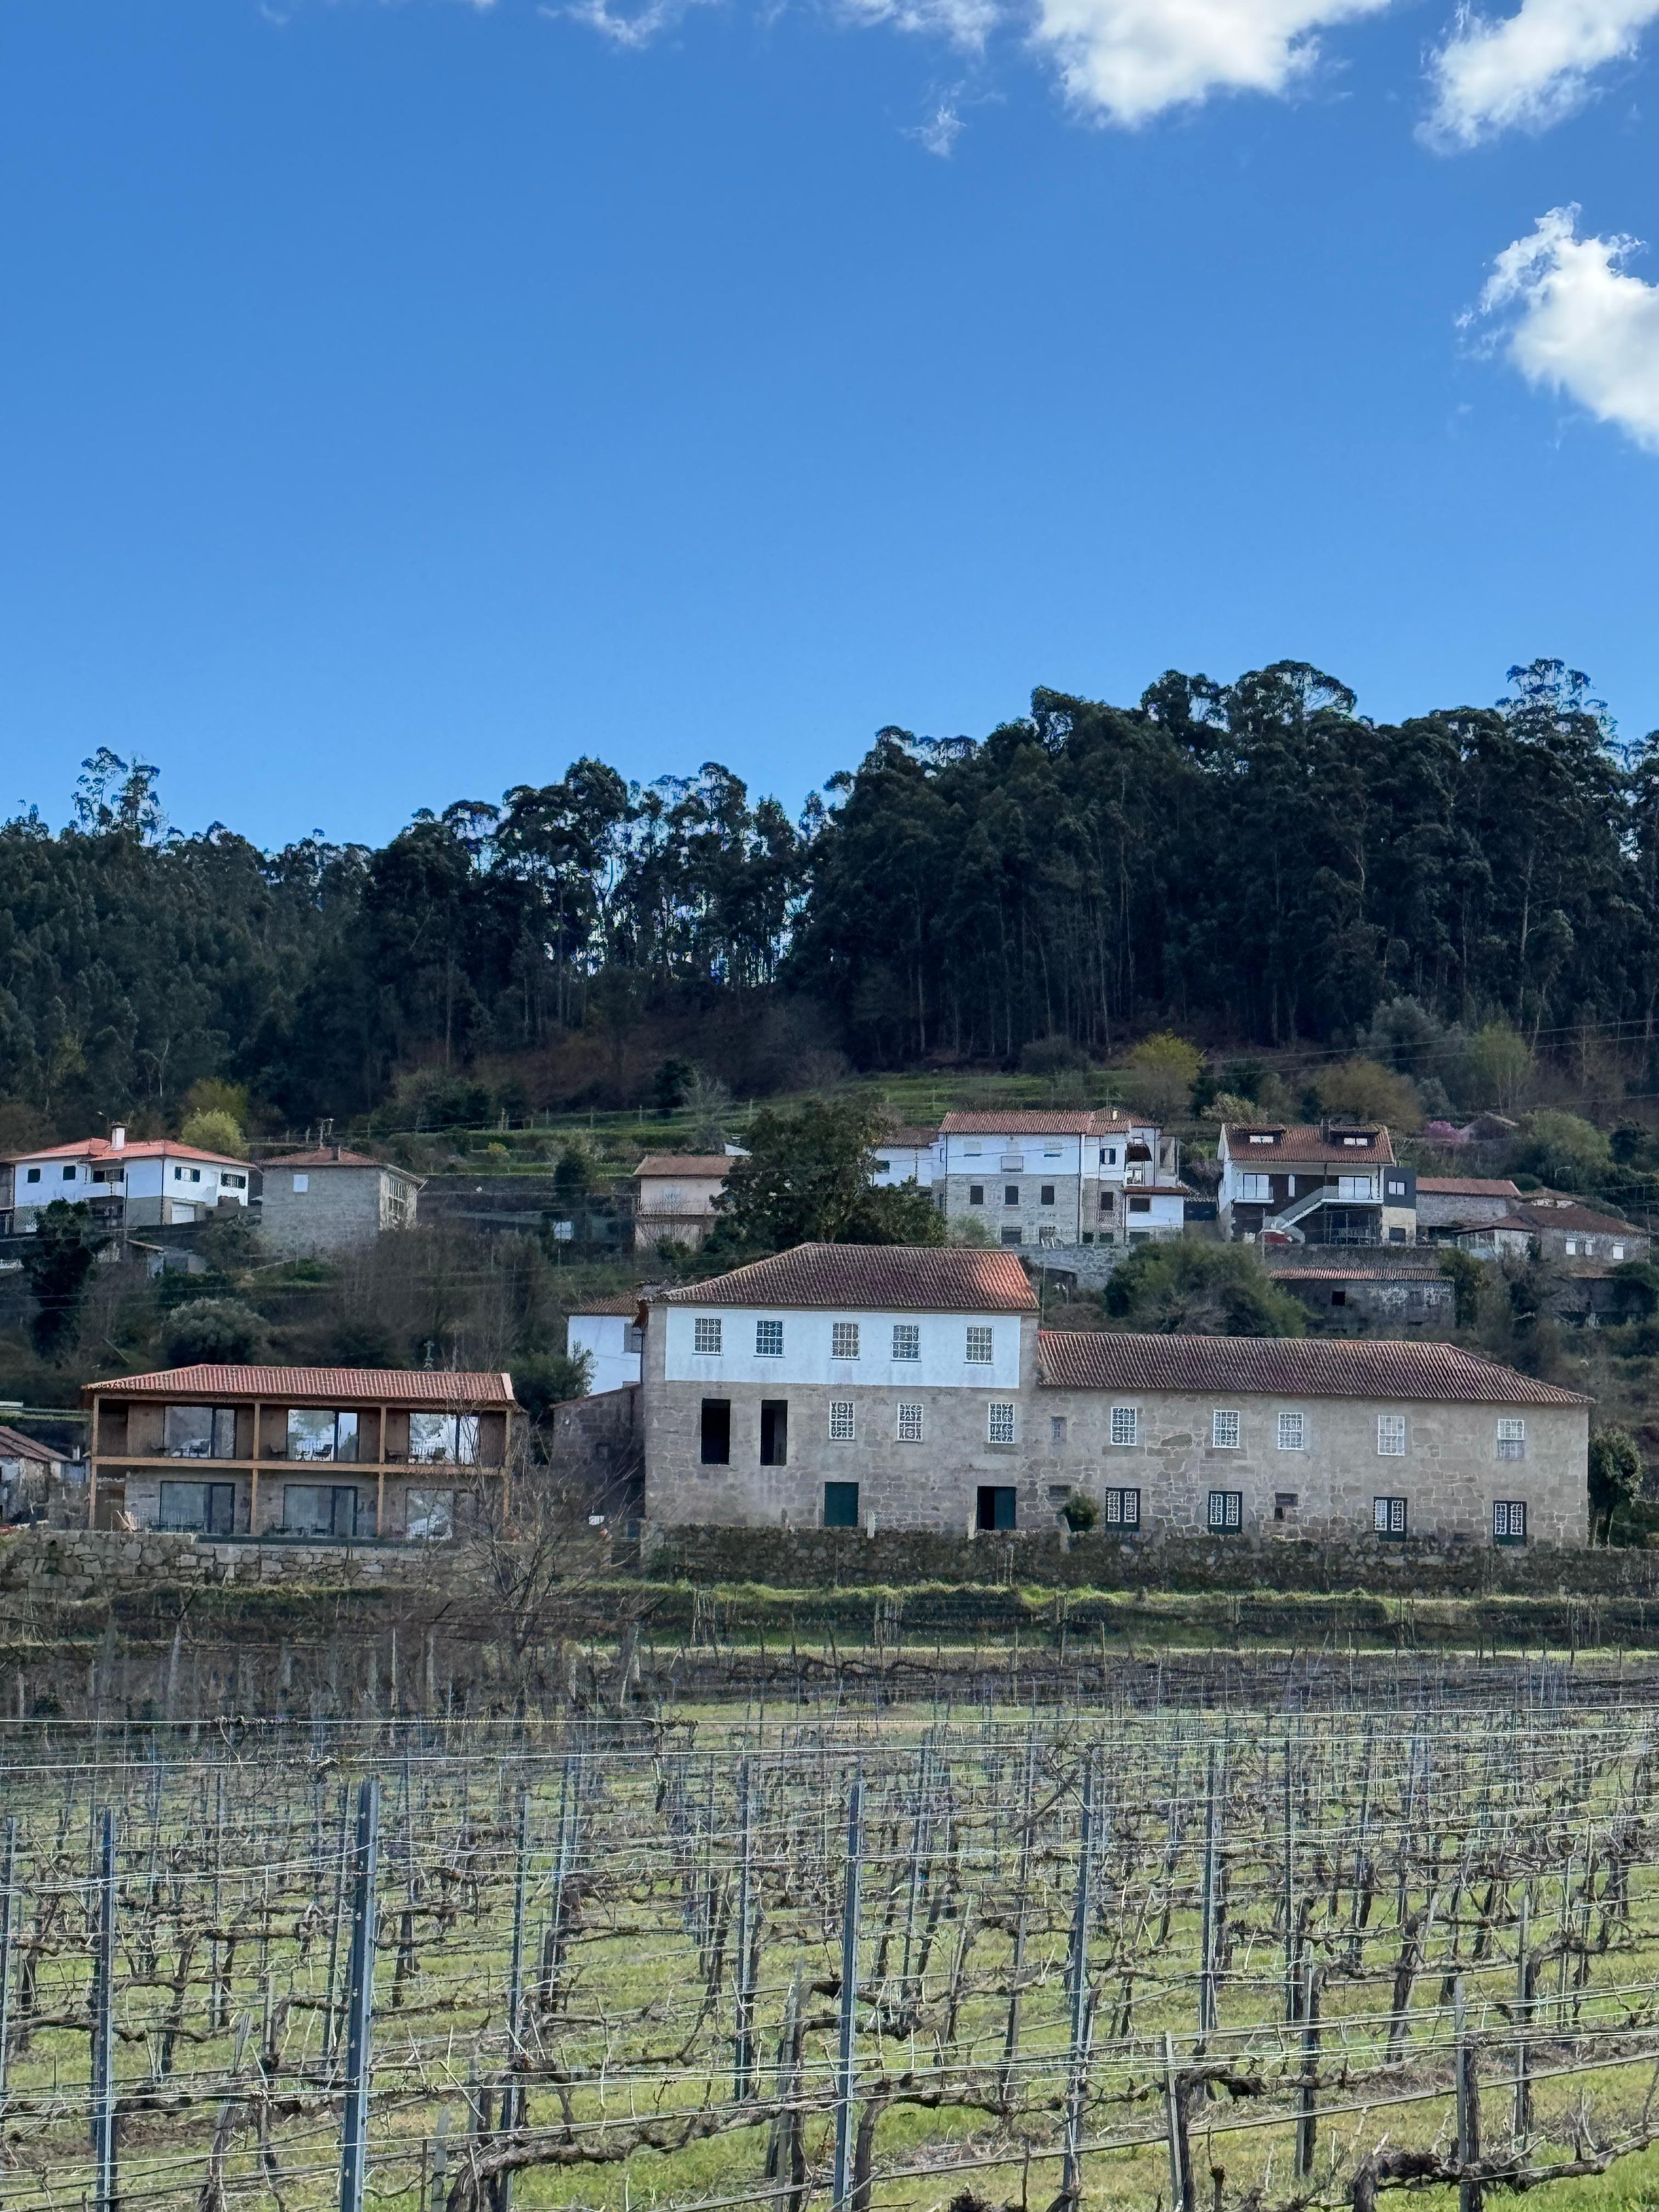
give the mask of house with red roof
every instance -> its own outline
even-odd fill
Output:
[[[1227,1540],[1316,1534],[1326,1541],[1584,1542],[1589,1400],[1442,1341],[1267,1340],[1046,1329],[1022,1258],[1013,1249],[809,1245],[644,1298],[641,1404],[647,1516],[658,1524],[1008,1532],[1052,1530],[1062,1505],[1080,1492],[1108,1533]]]
[[[92,1138],[9,1155],[0,1164],[0,1222],[8,1234],[33,1233],[45,1208],[56,1199],[86,1204],[110,1227],[123,1230],[204,1221],[222,1210],[246,1209],[254,1193],[256,1173],[247,1162],[167,1139],[130,1140],[125,1126],[117,1123],[107,1139]]]

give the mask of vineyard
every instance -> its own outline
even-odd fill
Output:
[[[1490,1704],[1407,1678],[1393,1695],[1272,1711],[1211,1705],[956,1704],[521,1722],[302,1723],[213,1729],[14,1727],[5,1737],[0,2000],[4,2212],[161,2206],[484,2212],[580,2204],[617,2212],[1080,2205],[1220,2212],[1376,2203],[1404,2188],[1455,2191],[1467,2211],[1489,2193],[1538,2188],[1555,2205],[1659,2137],[1659,1707],[1619,1695],[1570,1703],[1562,1674],[1542,1668]]]

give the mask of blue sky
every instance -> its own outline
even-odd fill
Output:
[[[1443,0],[10,0],[0,21],[0,204],[5,211],[0,800],[62,818],[79,761],[100,742],[159,763],[169,812],[186,830],[221,818],[270,844],[309,831],[380,840],[416,808],[549,779],[586,750],[641,779],[717,758],[793,804],[888,724],[981,734],[1042,683],[1127,702],[1170,665],[1219,677],[1291,655],[1341,676],[1376,717],[1498,696],[1510,661],[1553,653],[1589,672],[1629,737],[1659,724],[1659,175],[1649,121],[1659,0],[1505,0],[1457,32]]]

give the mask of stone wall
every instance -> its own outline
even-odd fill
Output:
[[[18,1531],[0,1547],[0,1591],[75,1602],[121,1589],[161,1583],[412,1583],[453,1571],[452,1552],[446,1568],[444,1547],[385,1548],[298,1544],[219,1543],[189,1534],[54,1529],[37,1527]]]
[[[262,1233],[272,1251],[286,1258],[348,1250],[373,1243],[383,1228],[382,1183],[390,1180],[381,1168],[313,1167],[300,1170],[274,1166],[266,1171],[261,1215]],[[409,1218],[412,1224],[416,1214],[416,1185],[409,1183]],[[296,1192],[293,1187],[296,1172],[306,1179],[307,1188]]]
[[[1357,1589],[1399,1595],[1566,1595],[1659,1599],[1659,1550],[1590,1550],[1539,1545],[1509,1550],[1469,1543],[1317,1542],[1297,1539],[1118,1540],[1097,1532],[1068,1540],[1060,1534],[955,1536],[921,1531],[892,1532],[869,1538],[855,1531],[647,1527],[639,1548],[637,1571],[659,1581],[672,1577],[707,1586],[758,1584],[782,1590],[1017,1585],[1029,1589],[1316,1593]]]
[[[573,1481],[590,1492],[595,1507],[623,1513],[637,1509],[643,1474],[643,1434],[641,1415],[641,1385],[632,1384],[559,1405],[553,1410],[550,1464],[560,1479]]]

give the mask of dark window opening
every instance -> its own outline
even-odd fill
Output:
[[[859,1485],[854,1482],[825,1482],[823,1488],[823,1528],[856,1528],[859,1523]]]
[[[760,1460],[763,1466],[781,1467],[787,1464],[787,1401],[763,1401],[761,1406]]]
[[[984,1185],[978,1183],[969,1184],[969,1204],[976,1206],[982,1205],[984,1201]]]
[[[1041,1187],[1041,1196],[1040,1202],[1044,1206],[1053,1206],[1055,1202],[1055,1185],[1043,1183]]]
[[[730,1463],[731,1407],[729,1401],[705,1399],[702,1401],[701,1419],[701,1462],[705,1465],[726,1465]]]
[[[1151,1200],[1144,1197],[1130,1197],[1127,1201],[1128,1211],[1133,1213],[1149,1213],[1151,1210]]]
[[[1347,1302],[1346,1291],[1342,1289],[1332,1290],[1330,1296],[1330,1303],[1333,1307],[1345,1307]]]
[[[1005,1185],[1005,1205],[1011,1206],[1018,1206],[1020,1201],[1019,1186],[1016,1184]]]
[[[1012,1486],[981,1486],[977,1491],[976,1525],[981,1531],[1013,1531],[1016,1527],[1016,1489]]]

